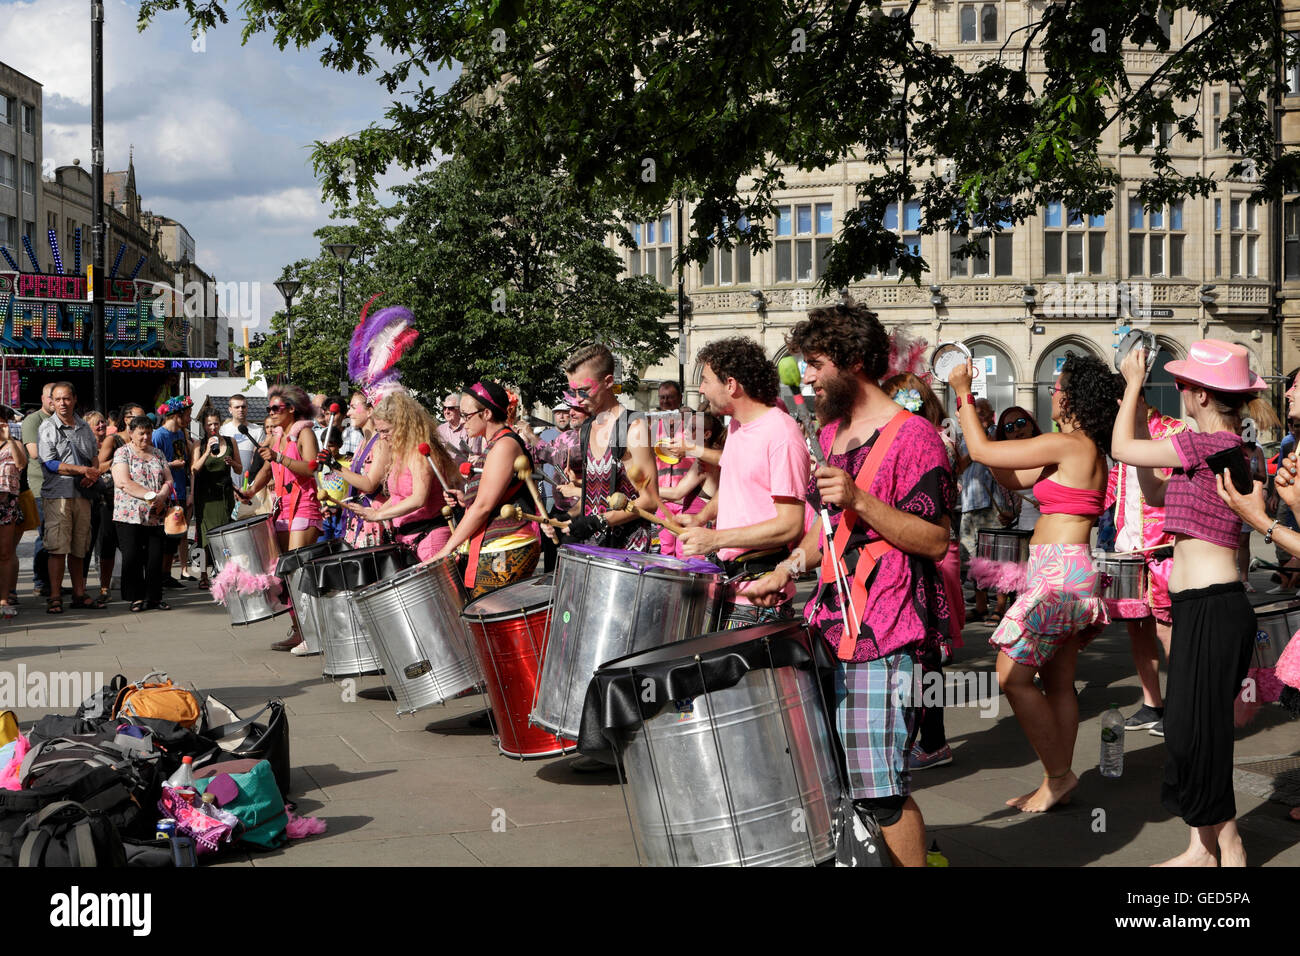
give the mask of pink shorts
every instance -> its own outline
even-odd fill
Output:
[[[684,510],[679,502],[672,502],[661,500],[661,512],[670,518],[675,518],[682,514],[696,514],[702,511],[708,501],[697,493]],[[665,528],[660,527],[659,532],[660,554],[677,558],[685,557],[678,550],[676,536]]]
[[[439,527],[420,537],[420,535],[402,535],[400,527],[395,529],[397,539],[400,543],[409,545],[418,541],[416,545],[416,554],[422,562],[430,559],[447,544],[451,537],[451,530],[447,527]]]
[[[290,522],[286,519],[280,518],[275,521],[275,531],[298,532],[314,528],[322,531],[323,519],[319,516],[314,518],[304,515],[298,515]]]

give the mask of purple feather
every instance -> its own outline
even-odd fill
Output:
[[[365,310],[354,332],[349,353],[348,369],[349,377],[356,382],[365,382],[369,376],[368,370],[375,338],[388,326],[396,322],[408,326],[413,323],[413,315],[410,310],[403,306],[391,306],[367,315]],[[367,302],[367,309],[374,300],[377,296]]]

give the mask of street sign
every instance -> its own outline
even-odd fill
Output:
[[[1139,318],[1167,319],[1173,317],[1174,313],[1172,308],[1137,308],[1132,310],[1133,316]]]

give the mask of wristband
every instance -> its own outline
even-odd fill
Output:
[[[956,409],[959,410],[965,404],[969,404],[973,407],[975,403],[975,397],[972,393],[968,393],[965,395],[958,396],[956,402]]]

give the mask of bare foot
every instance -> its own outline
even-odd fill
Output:
[[[1152,865],[1156,867],[1218,867],[1218,861],[1214,855],[1199,845],[1195,847],[1190,847],[1180,855],[1166,861]]]
[[[1023,795],[1009,799],[1005,803],[1006,806],[1013,807],[1019,809],[1034,796],[1039,791],[1035,790]]]
[[[1219,843],[1220,855],[1219,866],[1224,867],[1246,867],[1246,857],[1243,844],[1239,836]]]
[[[1046,811],[1058,804],[1067,804],[1070,800],[1072,791],[1078,786],[1078,778],[1071,770],[1063,777],[1055,779],[1046,778],[1038,790],[1030,794],[1017,807],[1023,812],[1037,813]]]

